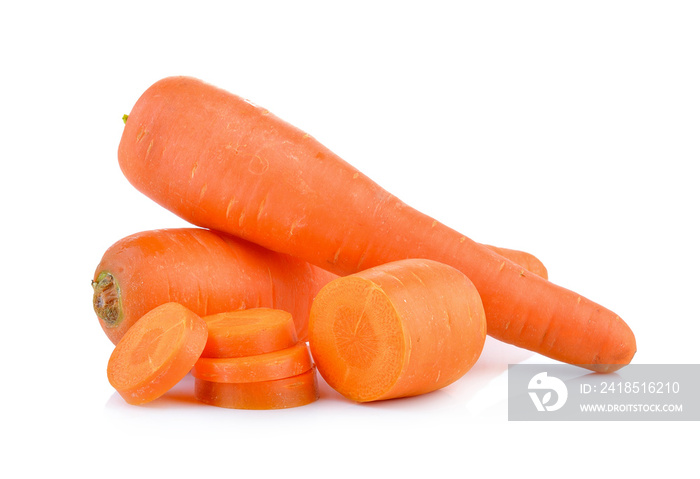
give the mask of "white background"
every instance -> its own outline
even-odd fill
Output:
[[[401,199],[478,241],[531,251],[547,265],[551,279],[620,313],[637,335],[636,363],[698,363],[700,264],[699,255],[697,166],[700,152],[700,7],[697,2],[655,1],[371,2],[133,2],[5,2],[0,9],[1,88],[0,147],[3,216],[0,356],[3,364],[2,407],[0,476],[15,477],[61,472],[99,477],[194,476],[336,477],[348,474],[441,477],[504,474],[539,477],[629,476],[641,472],[672,477],[696,463],[697,422],[507,422],[506,364],[549,360],[490,339],[476,367],[456,384],[426,396],[368,405],[349,403],[323,384],[321,401],[287,411],[234,411],[194,404],[189,377],[162,399],[143,407],[128,407],[111,388],[104,372],[112,348],[92,312],[90,279],[106,247],[136,231],[186,224],[133,189],[119,171],[117,152],[123,117],[146,88],[162,77],[181,74],[195,76],[246,97],[306,131]]]

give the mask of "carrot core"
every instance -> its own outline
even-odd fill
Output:
[[[103,271],[98,275],[97,280],[92,282],[93,290],[93,308],[98,317],[104,322],[107,327],[117,327],[123,318],[120,289],[117,282],[112,274]]]

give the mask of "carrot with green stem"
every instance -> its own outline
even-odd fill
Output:
[[[118,152],[120,166],[127,179],[144,194],[193,224],[231,233],[275,251],[290,254],[341,276],[404,258],[426,258],[451,265],[466,274],[475,285],[483,301],[490,336],[561,361],[577,364],[599,371],[611,371],[629,363],[637,348],[634,336],[627,324],[615,313],[590,300],[542,278],[449,227],[403,203],[309,135],[246,100],[201,81],[186,77],[171,77],[158,81],[144,92],[133,107],[125,126]]]

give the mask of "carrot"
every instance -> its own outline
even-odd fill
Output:
[[[297,376],[275,380],[245,383],[227,383],[208,381],[195,378],[195,398],[202,403],[226,408],[262,410],[291,408],[309,404],[319,399],[318,385],[315,368],[313,367],[307,371]]]
[[[207,324],[209,333],[207,343],[202,354],[202,358],[235,358],[262,354],[287,348],[294,346],[298,341],[294,322],[291,313],[282,310],[267,308],[253,308],[216,314],[203,317]]]
[[[206,323],[197,315],[180,304],[171,302],[153,309],[136,322],[117,344],[110,357],[107,369],[109,382],[129,404],[139,405],[153,400],[161,396],[181,380],[190,370],[198,358],[206,343],[207,331]]]
[[[231,358],[199,358],[192,369],[192,375],[196,378],[214,382],[225,382],[234,383],[268,381],[298,375],[310,369],[312,364],[308,348],[305,342],[299,342],[291,347],[263,354]]]
[[[463,273],[445,264],[423,259],[408,259],[389,263],[334,280],[320,290],[312,306],[310,318],[310,347],[317,368],[329,385],[346,397],[355,401],[364,402],[423,394],[445,387],[460,378],[475,364],[483,348],[486,335],[486,322],[482,303],[474,285]]]
[[[107,249],[96,269],[93,279],[93,307],[103,330],[115,345],[132,324],[146,312],[165,302],[177,301],[203,316],[265,306],[293,313],[298,339],[306,339],[308,314],[312,298],[321,287],[338,276],[332,273],[287,255],[275,253],[241,239],[220,232],[196,228],[174,228],[140,232],[121,239]],[[209,346],[204,354],[211,355]],[[212,342],[218,337],[215,332]],[[229,350],[224,356],[233,354]]]
[[[130,113],[119,145],[118,158],[123,173],[138,190],[193,224],[232,233],[270,249],[291,255],[343,276],[385,263],[406,258],[426,258],[448,264],[468,275],[480,293],[486,313],[489,334],[498,339],[568,363],[578,364],[598,371],[612,371],[630,362],[637,348],[634,336],[627,324],[615,313],[580,295],[541,278],[464,235],[406,205],[307,134],[237,96],[193,78],[169,77],[155,83],[142,94]]]
[[[313,297],[320,288],[336,276],[319,268],[289,256],[269,251],[259,246],[222,233],[196,228],[179,228],[140,232],[119,240],[106,251],[95,272],[93,282],[93,305],[101,326],[109,338],[116,344],[134,322],[148,311],[165,302],[179,302],[201,316],[254,307],[266,307],[284,310],[292,314],[299,339],[304,339],[307,334],[308,311]]]

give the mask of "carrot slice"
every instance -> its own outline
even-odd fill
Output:
[[[287,348],[294,346],[298,341],[295,325],[292,314],[283,310],[267,308],[251,308],[206,316],[203,318],[207,324],[209,333],[207,343],[202,354],[202,358],[235,358],[262,354]]]
[[[298,375],[309,370],[312,366],[311,357],[306,343],[300,342],[293,347],[258,355],[233,358],[199,358],[192,369],[192,375],[196,378],[214,382],[242,383],[274,380]]]
[[[269,381],[242,383],[227,383],[207,381],[195,377],[195,398],[203,403],[220,407],[238,409],[281,409],[302,406],[314,402],[319,398],[317,377],[315,366],[307,371],[297,376]]]
[[[178,303],[170,302],[162,305],[148,312],[131,327],[118,343],[110,357],[107,369],[109,382],[129,404],[143,404],[161,396],[181,380],[189,371],[199,357],[206,343],[207,333],[206,323],[197,315]]]

